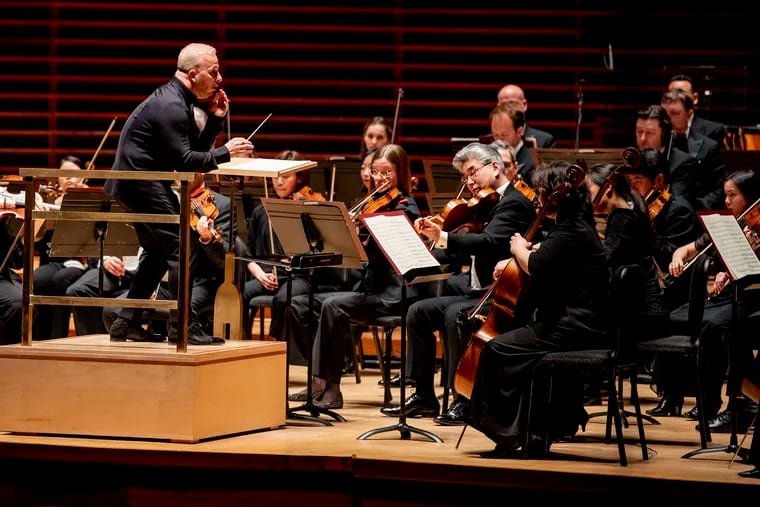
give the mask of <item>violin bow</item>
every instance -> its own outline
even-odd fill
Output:
[[[395,109],[393,125],[392,130],[390,143],[393,144],[395,143],[395,139],[400,108],[401,100],[404,94],[403,89],[399,87],[397,95],[397,100]]]
[[[117,117],[114,117],[109,126],[102,139],[91,160],[87,165],[86,170],[91,170],[94,166],[95,161],[107,138],[114,126],[117,119]]]

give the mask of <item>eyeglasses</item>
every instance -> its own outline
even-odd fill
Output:
[[[474,180],[474,176],[484,167],[491,165],[491,163],[490,162],[482,165],[476,168],[471,168],[465,171],[463,177],[464,181],[465,180],[469,178],[473,178]]]
[[[380,172],[381,171],[371,170],[370,173],[373,176],[379,176],[385,179],[389,178],[393,175],[392,171]]]

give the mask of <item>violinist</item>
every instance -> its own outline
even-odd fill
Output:
[[[668,173],[667,162],[662,153],[652,147],[641,150],[641,160],[638,166],[626,168],[624,174],[632,190],[644,198],[647,203],[651,223],[655,233],[655,248],[654,259],[660,275],[667,273],[669,264],[675,250],[695,240],[699,231],[696,215],[690,203],[680,195],[671,192],[671,187],[665,178]],[[664,309],[669,312],[687,302],[689,288],[688,277],[674,279],[674,283],[664,286]]]
[[[448,384],[453,387],[453,376],[460,358],[468,344],[470,334],[460,335],[457,324],[460,313],[474,307],[491,281],[494,267],[499,260],[508,256],[509,237],[519,232],[525,232],[536,217],[531,201],[511,184],[506,171],[515,171],[514,151],[508,150],[504,156],[486,144],[472,143],[463,148],[454,156],[452,164],[463,176],[465,182],[475,193],[487,189],[494,190],[501,197],[485,218],[485,226],[478,232],[448,233],[428,217],[415,220],[415,226],[419,232],[434,242],[437,249],[445,250],[447,255],[464,256],[469,258],[470,271],[450,277],[445,296],[424,299],[413,303],[407,311],[407,332],[409,347],[407,377],[416,384],[416,390],[406,401],[406,414],[410,417],[435,417],[438,424],[463,425],[467,407],[467,399],[458,395],[447,412],[439,416],[439,404],[433,389],[436,353],[436,331],[440,332],[447,362]],[[399,416],[400,406],[380,409],[384,415]]]
[[[347,339],[351,336],[351,324],[365,325],[381,316],[398,314],[401,305],[402,279],[395,271],[375,241],[363,230],[364,226],[360,225],[360,236],[368,236],[365,251],[369,260],[362,279],[351,291],[314,295],[318,300],[319,314],[312,356],[314,361],[311,383],[312,402],[315,407],[325,409],[339,409],[343,407],[343,398],[340,388]],[[411,175],[408,155],[403,148],[396,144],[388,144],[378,149],[372,161],[373,189],[381,189],[364,208],[373,212],[402,211],[412,222],[420,216],[419,208],[411,194]],[[292,299],[294,314],[301,319],[308,317],[308,296],[302,295]],[[290,401],[306,401],[307,390],[288,395]],[[407,296],[413,300],[417,292],[412,286],[407,288]]]
[[[711,296],[705,303],[702,331],[699,339],[708,360],[702,378],[705,412],[710,430],[717,433],[729,433],[732,422],[731,408],[719,413],[722,404],[722,392],[728,368],[735,368],[733,377],[741,379],[745,358],[751,357],[751,349],[755,348],[756,324],[746,317],[760,309],[760,297],[755,290],[742,291],[737,306],[738,334],[732,337],[733,290],[725,290],[730,281],[728,274],[716,267],[721,266],[714,249],[707,250],[710,244],[709,237],[705,232],[694,241],[676,249],[669,267],[671,276],[682,277],[688,272],[685,267],[689,261],[698,255],[712,255],[715,259],[716,272]],[[657,415],[680,415],[685,396],[693,393],[696,387],[687,381],[696,377],[690,373],[696,365],[678,356],[671,354],[661,354],[656,359],[654,372],[658,391],[662,394]],[[723,185],[726,206],[737,219],[754,203],[760,198],[760,178],[753,170],[743,170],[728,175]],[[739,433],[745,432],[756,410],[756,404],[747,398],[738,395],[736,411],[738,415],[737,428]],[[681,329],[687,322],[689,305],[686,303],[670,313],[671,326],[676,330]],[[729,365],[726,345],[729,338],[736,347],[736,357],[741,361],[736,365]],[[684,414],[690,418],[697,418],[699,414],[696,407]],[[751,228],[745,224],[745,234],[749,233]],[[733,392],[739,392],[738,386]]]
[[[251,299],[259,295],[273,295],[269,335],[276,339],[290,342],[294,346],[288,347],[291,361],[296,364],[304,364],[305,347],[301,341],[300,336],[287,322],[287,308],[288,273],[283,269],[251,260],[246,266],[252,278],[245,283],[243,293],[243,307],[245,311],[244,329],[250,329],[252,312],[249,307]],[[272,230],[264,207],[260,203],[254,210],[248,222],[248,234],[247,245],[249,253],[254,257],[265,257],[273,255],[285,255],[276,233]],[[320,201],[326,200],[321,193],[316,192],[309,186],[311,173],[308,170],[272,178],[271,182],[278,199]],[[300,294],[309,294],[309,279],[306,273],[294,273],[291,282],[291,297]],[[331,268],[317,269],[312,280],[317,291],[321,285],[331,285],[330,280],[340,276]],[[277,154],[274,158],[286,160],[305,160],[300,152],[293,150],[287,150]]]
[[[574,186],[559,199],[557,208],[545,214],[555,222],[540,243],[532,244],[519,233],[511,237],[509,251],[519,266],[530,278],[537,304],[534,318],[528,324],[496,336],[485,343],[478,363],[466,422],[496,443],[495,449],[480,454],[486,458],[506,458],[514,456],[525,440],[530,379],[536,364],[549,352],[607,346],[604,317],[608,307],[609,272],[603,247],[595,229],[587,186]],[[533,428],[541,427],[537,433],[557,438],[575,435],[579,426],[584,426],[589,416],[583,407],[582,388],[580,379],[564,379],[554,384],[552,399],[551,418],[530,422]],[[542,205],[546,203],[554,189],[568,182],[568,162],[557,161],[536,169],[533,182]],[[537,442],[536,449],[547,449],[551,442]]]

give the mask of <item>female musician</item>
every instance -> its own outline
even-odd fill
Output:
[[[603,242],[610,271],[614,272],[619,266],[635,264],[641,266],[646,283],[644,300],[641,312],[648,315],[662,315],[664,311],[662,304],[662,291],[659,285],[656,267],[653,260],[655,238],[643,198],[636,193],[632,192],[623,174],[617,172],[615,164],[595,164],[586,173],[586,181],[592,201],[597,203],[597,208],[593,212],[607,215],[606,227]],[[598,195],[601,190],[604,194]]]
[[[250,301],[255,296],[268,294],[275,295],[279,289],[286,287],[287,275],[284,269],[277,269],[251,260],[246,266],[253,278],[245,283],[243,294],[243,307],[246,315],[244,329],[250,329],[250,320],[247,315]],[[268,257],[276,255],[286,256],[276,234],[271,230],[269,221],[263,205],[259,204],[254,209],[248,221],[248,231],[247,242],[248,252],[254,257]],[[325,200],[322,195],[309,188],[310,176],[309,170],[272,178],[272,185],[275,191],[277,198],[293,200]],[[273,158],[287,160],[305,160],[299,152],[292,150],[286,150],[278,154]],[[282,333],[284,315],[276,315],[273,306],[271,325],[278,336]],[[294,280],[293,287],[293,294],[299,293],[299,287],[301,283]]]
[[[667,160],[659,150],[652,148],[645,148],[640,151],[641,157],[640,163],[635,167],[626,168],[625,176],[632,190],[644,198],[648,206],[651,223],[655,233],[655,248],[654,257],[659,273],[666,273],[671,259],[676,249],[695,240],[699,231],[696,215],[690,203],[682,196],[671,192],[671,187],[665,178],[668,173]],[[663,303],[667,312],[671,311],[688,301],[689,277],[678,277],[675,282],[665,286],[663,296]]]
[[[452,165],[460,172],[476,194],[480,189],[494,189],[501,198],[485,217],[486,225],[479,232],[447,233],[427,217],[418,219],[415,223],[418,230],[435,242],[438,250],[445,251],[447,256],[466,257],[469,271],[451,276],[458,281],[447,284],[446,294],[439,297],[428,298],[412,303],[407,313],[409,356],[407,377],[416,383],[416,392],[406,400],[406,416],[437,416],[439,407],[433,387],[435,370],[436,344],[435,332],[439,330],[442,343],[446,348],[448,383],[451,388],[458,362],[468,344],[471,332],[460,334],[458,327],[460,312],[474,307],[485,291],[497,261],[505,256],[509,240],[515,233],[524,233],[536,217],[531,202],[512,185],[505,174],[515,166],[512,150],[502,155],[488,145],[473,143],[461,149],[453,158]],[[467,405],[467,399],[458,395],[448,411],[434,420],[439,424],[452,425],[462,424]],[[400,407],[380,409],[384,415],[398,416]]]
[[[521,269],[530,276],[536,304],[535,318],[528,324],[497,336],[485,343],[477,367],[467,422],[497,443],[495,448],[480,455],[487,458],[500,458],[512,456],[524,441],[530,380],[535,366],[547,352],[606,346],[604,315],[608,307],[609,272],[604,249],[595,229],[587,187],[583,184],[565,193],[559,200],[557,210],[546,214],[555,221],[540,244],[530,244],[518,233],[510,241],[510,252]],[[576,434],[579,425],[584,426],[588,416],[583,407],[582,383],[568,380],[554,384],[564,392],[551,397],[560,407],[552,408],[553,418],[549,420],[531,422],[532,427],[544,426],[544,430],[555,438]],[[533,179],[541,204],[546,203],[550,195],[561,184],[568,182],[566,162],[558,161],[536,169]]]
[[[387,119],[381,116],[376,116],[369,119],[364,125],[362,133],[362,139],[360,149],[360,156],[363,160],[369,151],[377,149],[390,143],[393,136],[393,126]]]
[[[320,295],[321,305],[313,351],[314,364],[311,382],[312,402],[315,407],[326,409],[342,409],[343,401],[340,385],[346,347],[344,342],[350,335],[351,324],[365,325],[380,316],[397,314],[400,310],[402,281],[374,240],[369,236],[365,247],[368,263],[363,279],[353,291]],[[373,188],[383,185],[388,189],[380,192],[365,207],[373,212],[392,211],[403,211],[412,222],[420,216],[419,209],[410,193],[410,168],[408,156],[401,146],[389,143],[378,150],[372,162]],[[308,300],[304,295],[293,299],[295,315],[308,316]],[[305,391],[288,396],[291,401],[306,400]],[[417,293],[412,286],[407,289],[408,298],[414,298]],[[382,207],[375,209],[374,203],[383,203]],[[360,236],[364,235],[364,226],[360,225]]]
[[[728,337],[732,322],[733,290],[724,290],[730,279],[726,272],[718,272],[715,276],[711,297],[706,301],[700,341],[710,360],[705,362],[709,368],[703,376],[704,407],[710,429],[714,432],[729,432],[731,424],[731,410],[718,413],[722,403],[722,390],[728,366],[728,359],[724,342]],[[654,415],[680,415],[684,396],[696,387],[687,383],[696,376],[687,373],[696,366],[685,361],[679,356],[662,354],[656,358],[654,374],[658,389],[663,395]],[[737,218],[760,198],[760,178],[752,169],[729,174],[724,183],[725,205]],[[742,325],[732,343],[740,347],[735,357],[741,359],[735,370],[740,372],[732,377],[741,378],[741,370],[751,356],[749,352],[754,333],[749,331],[750,321],[746,317],[760,308],[760,298],[755,291],[744,291],[738,303],[738,320]],[[683,276],[686,272],[686,262],[703,252],[711,256],[714,251],[706,250],[710,244],[709,236],[705,233],[694,241],[677,249],[674,253],[669,269],[671,276]],[[743,433],[754,415],[755,406],[748,398],[737,397],[738,430]],[[670,313],[671,325],[676,330],[687,323],[688,307],[687,303]],[[691,418],[698,418],[696,407],[685,414]],[[715,265],[720,265],[720,261],[716,259]]]

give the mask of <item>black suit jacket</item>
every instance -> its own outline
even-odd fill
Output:
[[[668,160],[670,169],[670,182],[674,192],[688,200],[695,210],[712,209],[722,209],[724,205],[723,181],[726,175],[726,170],[720,154],[720,147],[716,141],[690,130],[687,141],[690,152],[686,153],[676,148],[671,148]]]
[[[519,171],[518,173],[529,186],[532,186],[532,177],[535,170],[535,165],[533,155],[533,149],[528,146],[525,142],[518,152],[516,159],[519,165]]]
[[[726,129],[724,124],[703,118],[699,116],[695,115],[692,119],[690,130],[690,132],[694,132],[715,140],[721,148],[723,146]]]
[[[516,233],[525,234],[537,216],[531,202],[510,184],[499,202],[495,205],[487,223],[480,233],[449,234],[446,251],[447,255],[474,255],[477,275],[482,287],[489,285],[493,280],[493,270],[498,261],[510,257],[509,242],[512,236]]]
[[[554,136],[548,132],[538,129],[526,125],[524,130],[523,139],[532,138],[536,138],[536,143],[538,148],[553,148],[556,146],[556,142]]]

